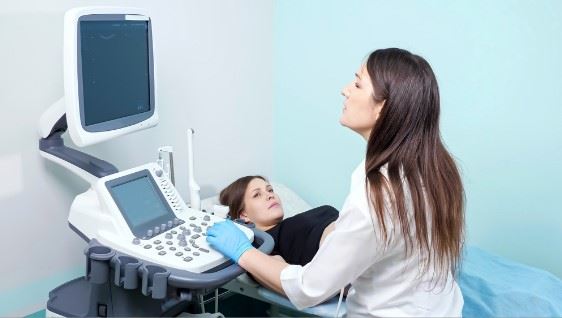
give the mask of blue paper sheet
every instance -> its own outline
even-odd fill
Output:
[[[562,317],[562,281],[549,272],[528,266],[492,254],[475,247],[466,246],[459,276],[459,283],[464,299],[463,317]]]

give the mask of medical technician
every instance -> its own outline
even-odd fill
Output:
[[[328,235],[311,262],[304,266],[292,265],[260,252],[251,246],[245,235],[229,221],[217,223],[207,231],[207,240],[213,247],[232,259],[268,287],[287,296],[294,305],[300,309],[321,303],[346,285],[351,284],[346,303],[348,317],[365,316],[462,316],[463,298],[454,276],[459,263],[464,238],[464,192],[457,167],[442,143],[439,130],[440,101],[436,78],[429,64],[421,57],[404,50],[392,48],[374,51],[356,73],[353,81],[341,90],[345,100],[340,123],[358,133],[367,141],[366,156],[352,174],[350,190],[336,223],[334,231]]]

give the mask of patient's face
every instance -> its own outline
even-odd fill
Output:
[[[240,214],[241,218],[248,222],[253,222],[258,229],[266,230],[278,224],[283,218],[284,214],[280,199],[273,189],[271,185],[265,181],[259,178],[254,178],[247,186],[244,196],[244,205],[245,209]]]

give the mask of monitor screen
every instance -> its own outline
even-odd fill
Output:
[[[150,111],[150,87],[149,36],[148,21],[122,20],[87,20],[80,22],[79,36],[80,42],[81,67],[79,71],[82,85],[82,101],[83,119],[85,126],[98,124]]]
[[[161,224],[163,220],[173,220],[175,216],[148,172],[143,172],[127,176],[108,182],[107,186],[112,196],[133,233],[138,234],[144,234],[146,230]]]

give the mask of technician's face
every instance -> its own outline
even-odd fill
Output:
[[[368,140],[371,131],[378,117],[384,103],[384,101],[380,103],[376,103],[373,97],[374,95],[372,83],[367,71],[365,65],[362,65],[355,75],[355,79],[343,88],[341,93],[345,98],[343,111],[340,120],[340,124],[353,130]]]
[[[275,194],[271,185],[265,181],[259,178],[255,178],[249,183],[244,196],[244,204],[245,208],[239,216],[247,222],[252,222],[260,229],[267,229],[279,223],[283,218],[284,213],[282,207],[279,197]]]

